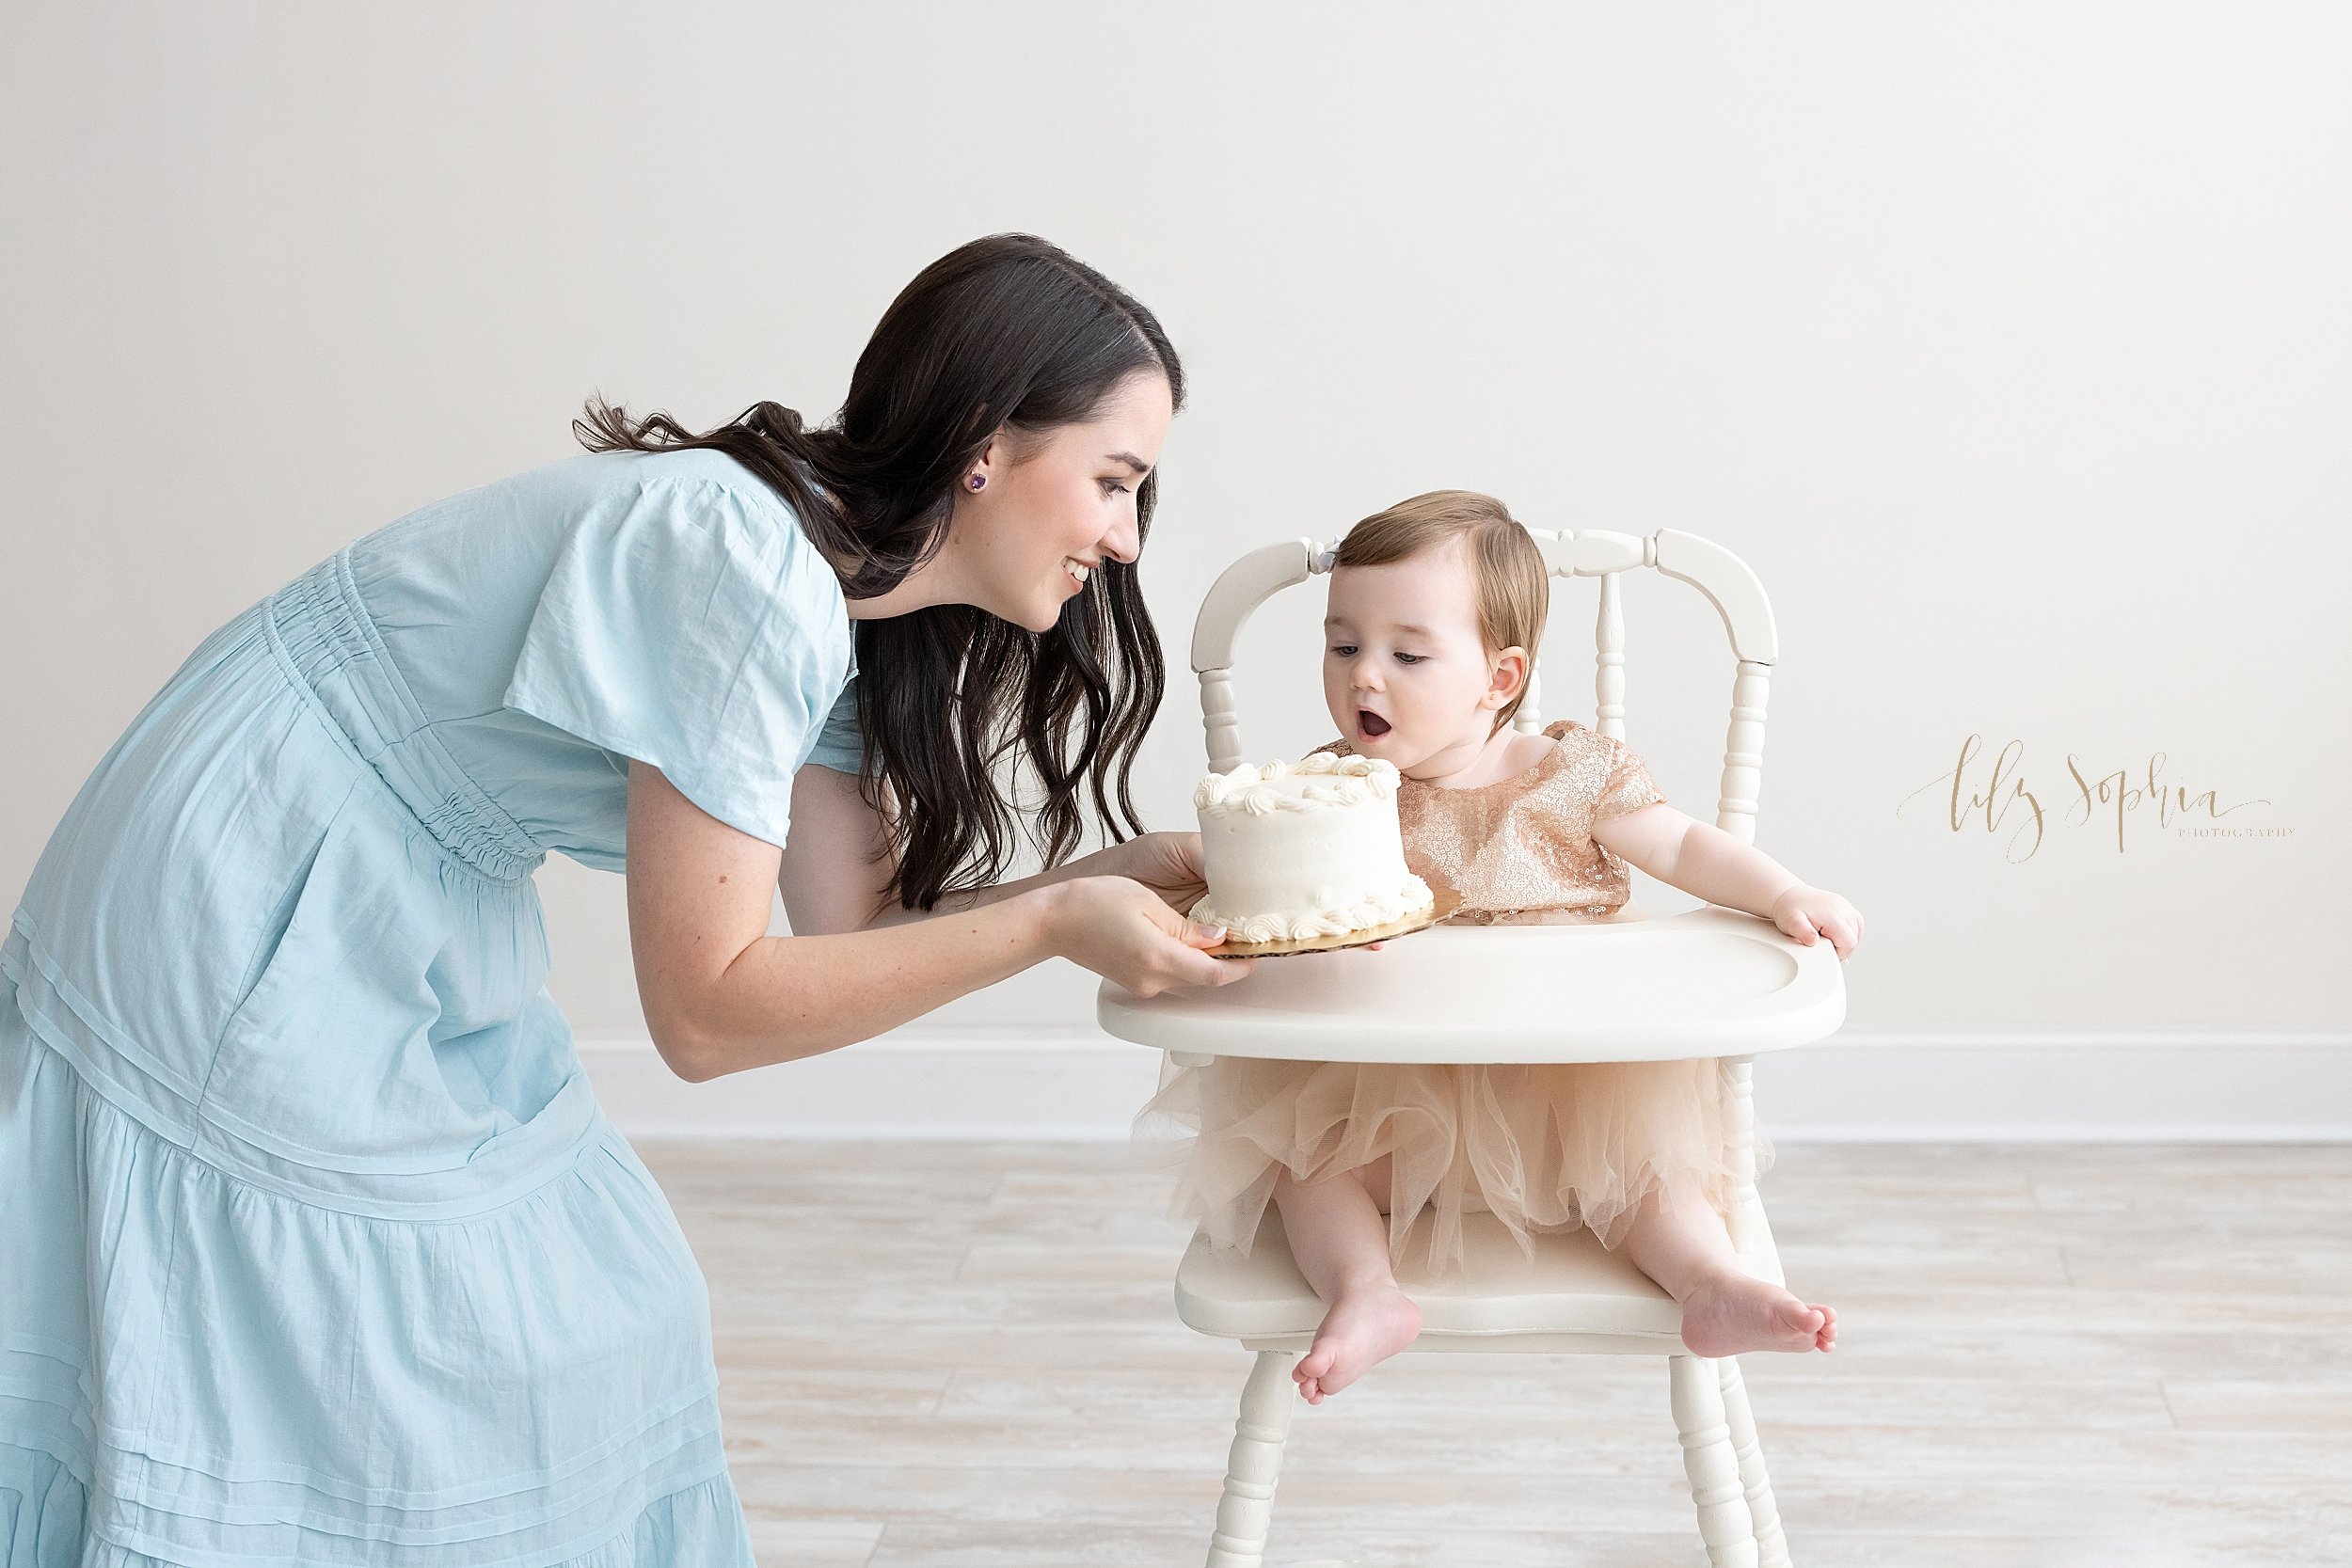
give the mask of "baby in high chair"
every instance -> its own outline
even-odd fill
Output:
[[[1270,1200],[1278,1207],[1296,1263],[1327,1308],[1310,1350],[1293,1370],[1304,1397],[1317,1403],[1417,1338],[1421,1314],[1394,1277],[1412,1222],[1428,1208],[1432,1263],[1459,1265],[1463,1212],[1490,1212],[1524,1244],[1529,1232],[1590,1227],[1682,1306],[1684,1344],[1697,1355],[1834,1349],[1836,1312],[1745,1273],[1727,1227],[1735,1184],[1725,1094],[1715,1060],[1546,1065],[1437,1065],[1292,1062],[1216,1056],[1203,1065],[1168,1064],[1143,1117],[1164,1116],[1195,1130],[1173,1208],[1220,1246],[1248,1248]],[[1569,720],[1530,736],[1511,729],[1548,611],[1549,577],[1535,545],[1498,500],[1470,491],[1438,491],[1413,498],[1357,524],[1339,544],[1330,576],[1322,674],[1327,705],[1343,738],[1321,749],[1387,759],[1403,774],[1396,800],[1408,863],[1463,894],[1457,924],[1623,920],[1632,866],[1716,905],[1755,912],[1805,944],[1829,940],[1842,961],[1861,940],[1861,915],[1840,895],[1805,884],[1751,846],[1668,807],[1641,758],[1623,743]],[[1759,1137],[1757,1169],[1772,1157]]]

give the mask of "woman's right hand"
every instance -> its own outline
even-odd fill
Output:
[[[1094,876],[1071,879],[1040,891],[1050,902],[1046,920],[1053,950],[1141,997],[1150,997],[1179,984],[1222,986],[1251,973],[1255,959],[1212,959],[1200,950],[1223,942],[1223,928],[1195,925],[1143,884],[1125,877]]]

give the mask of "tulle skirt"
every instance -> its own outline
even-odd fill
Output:
[[[1622,1063],[1445,1065],[1302,1062],[1216,1057],[1204,1066],[1179,1065],[1171,1054],[1164,1065],[1158,1090],[1136,1118],[1139,1136],[1187,1134],[1170,1151],[1181,1164],[1170,1212],[1205,1231],[1213,1245],[1248,1251],[1282,1171],[1309,1183],[1391,1158],[1389,1227],[1392,1263],[1405,1266],[1407,1232],[1425,1208],[1434,1212],[1426,1264],[1438,1273],[1460,1265],[1463,1212],[1490,1211],[1531,1253],[1530,1234],[1590,1227],[1607,1247],[1620,1245],[1643,1199],[1664,1185],[1677,1202],[1702,1196],[1729,1225],[1736,1185],[1730,1104],[1719,1063],[1711,1059]],[[1757,1172],[1771,1164],[1772,1150],[1759,1133],[1754,1142]]]

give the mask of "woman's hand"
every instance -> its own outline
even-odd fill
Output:
[[[1130,879],[1148,887],[1177,913],[1187,913],[1206,893],[1199,832],[1149,832],[1109,847],[1086,859],[1085,872]]]
[[[1851,903],[1833,892],[1800,884],[1782,893],[1772,903],[1769,915],[1780,930],[1810,946],[1826,936],[1843,962],[1859,944],[1863,929],[1862,917]]]
[[[1200,951],[1224,941],[1223,927],[1199,927],[1172,909],[1160,892],[1126,876],[1085,876],[1056,883],[1039,894],[1051,900],[1047,925],[1053,950],[1144,998],[1181,984],[1220,986],[1243,978],[1254,966],[1254,959],[1212,959]],[[1146,837],[1188,838],[1193,835],[1156,834]]]

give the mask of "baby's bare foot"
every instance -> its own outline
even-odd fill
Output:
[[[1294,1377],[1309,1403],[1319,1403],[1326,1395],[1339,1391],[1375,1365],[1404,1349],[1419,1335],[1422,1320],[1419,1308],[1402,1290],[1391,1284],[1344,1293],[1329,1307],[1308,1353],[1294,1370]]]
[[[1836,1314],[1830,1307],[1806,1304],[1787,1290],[1743,1274],[1730,1274],[1697,1287],[1683,1302],[1682,1341],[1692,1354],[1711,1358],[1764,1350],[1796,1352],[1834,1350],[1836,1336]]]

